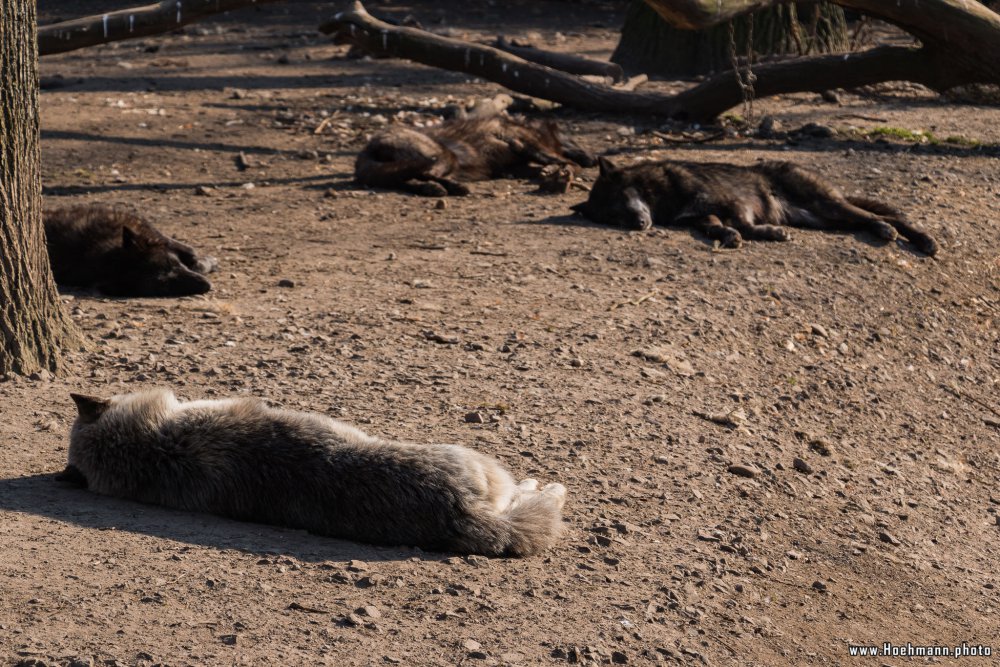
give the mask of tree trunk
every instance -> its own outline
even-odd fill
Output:
[[[35,0],[4,0],[0,5],[0,375],[11,373],[28,374],[42,369],[54,371],[58,368],[61,347],[80,341],[72,324],[63,311],[49,265],[41,218],[41,198]]]
[[[667,78],[688,77],[733,69],[729,29],[727,24],[696,31],[676,28],[668,24],[645,0],[631,0],[618,45],[611,59],[630,73],[640,72]],[[826,2],[779,5],[753,13],[753,50],[756,57],[847,52],[850,42],[843,10]],[[744,16],[734,19],[735,46],[738,57],[745,58],[750,21]]]

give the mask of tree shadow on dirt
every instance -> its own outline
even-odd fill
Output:
[[[797,239],[813,233],[842,236],[853,236],[857,241],[870,247],[880,249],[894,243],[899,249],[919,258],[927,258],[927,256],[917,250],[910,244],[901,240],[893,242],[876,238],[862,230],[818,230],[789,227],[793,238],[788,242],[768,241],[744,241],[745,244],[784,246],[796,243]],[[644,234],[645,232],[629,230],[593,222],[574,212],[573,214],[553,215],[543,219],[517,222],[513,224],[534,225],[542,224],[558,226],[572,226],[602,229],[618,233]],[[686,231],[694,238],[702,242],[710,248],[714,248],[714,241],[705,235],[690,227],[657,225],[655,229],[660,231],[669,230],[676,232]],[[739,249],[722,249],[721,252],[739,252]],[[651,238],[650,242],[655,242],[655,238]]]
[[[200,546],[222,549],[233,549],[262,556],[280,554],[308,562],[361,560],[368,561],[400,561],[423,555],[418,549],[380,547],[313,535],[303,531],[236,521],[210,515],[168,509],[99,495],[55,481],[53,474],[37,474],[24,477],[0,479],[0,510],[30,514],[94,530],[128,532]]]
[[[645,146],[623,146],[615,147],[602,153],[605,156],[641,154],[648,154],[651,150],[664,151],[674,148],[707,153],[723,153],[728,162],[734,152],[750,150],[780,152],[785,156],[773,158],[795,162],[796,158],[787,155],[788,150],[805,151],[821,153],[853,150],[858,153],[878,153],[896,155],[902,153],[911,153],[919,155],[949,156],[962,158],[1000,156],[1000,146],[989,144],[970,146],[943,143],[934,145],[920,144],[906,144],[878,141],[869,142],[852,139],[803,139],[792,142],[768,143],[761,141],[745,141],[737,143],[679,143],[655,147]]]

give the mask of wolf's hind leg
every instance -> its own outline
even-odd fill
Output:
[[[400,184],[400,189],[417,195],[429,197],[443,197],[448,195],[447,189],[442,185],[434,181],[417,180],[413,179]]]
[[[470,194],[469,188],[465,185],[456,181],[443,177],[433,176],[429,176],[428,180],[437,184],[444,188],[447,194],[451,196],[465,196]]]
[[[725,226],[716,215],[707,215],[702,217],[690,218],[684,218],[674,221],[680,224],[688,224],[693,226],[698,230],[713,240],[719,241],[721,246],[729,248],[741,248],[743,239],[739,231],[733,228]]]
[[[891,225],[920,251],[930,256],[935,256],[939,249],[937,241],[920,226],[910,221],[902,211],[880,201],[861,197],[847,197],[848,201],[854,206],[863,209],[880,217],[886,222]]]

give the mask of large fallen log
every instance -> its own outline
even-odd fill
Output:
[[[722,73],[676,95],[627,91],[589,82],[575,76],[533,63],[495,48],[444,37],[414,28],[391,25],[373,18],[358,1],[351,11],[339,13],[334,19],[320,26],[321,31],[358,45],[369,52],[404,58],[427,65],[474,75],[501,84],[511,90],[586,111],[656,115],[686,120],[710,120],[742,102],[743,94],[732,73]],[[757,97],[798,91],[820,91],[838,87],[855,87],[890,80],[908,79],[932,85],[942,74],[922,49],[902,47],[880,47],[860,54],[818,56],[762,65],[755,68]]]
[[[831,0],[836,4],[885,20],[919,38],[928,54],[926,61],[933,63],[937,76],[917,78],[922,73],[914,72],[903,80],[916,81],[942,91],[961,83],[1000,83],[1000,51],[995,47],[1000,41],[1000,15],[978,1],[960,0]],[[734,17],[778,3],[783,0],[646,0],[666,21],[677,27],[692,29],[702,29],[722,23]],[[949,83],[950,78],[964,79],[956,83]],[[927,83],[934,77],[934,83]]]
[[[251,6],[284,1],[280,0],[164,0],[159,3],[80,18],[38,27],[38,47],[40,56],[55,54],[111,42],[165,33],[210,15]]]

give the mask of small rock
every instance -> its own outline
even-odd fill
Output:
[[[832,104],[841,104],[841,99],[837,92],[833,90],[825,90],[820,93],[821,98],[825,101]]]
[[[470,651],[479,651],[481,648],[481,644],[477,641],[469,639],[462,642],[462,646],[465,650]]]
[[[357,609],[355,613],[361,616],[365,616],[372,619],[376,620],[382,618],[382,613],[377,607],[369,605]]]
[[[900,541],[887,531],[881,531],[878,535],[879,540],[885,543],[890,544],[894,546],[898,546],[902,543]]]
[[[829,336],[828,331],[823,326],[819,324],[814,323],[810,325],[811,331],[813,334],[824,338],[828,338]]]
[[[290,279],[280,279],[277,284],[278,287],[287,288],[294,288],[296,285],[295,281]]]
[[[236,645],[237,641],[237,635],[233,634],[226,634],[228,635],[223,635],[219,637],[220,641],[224,644],[229,646]]]
[[[316,150],[310,149],[303,149],[296,152],[296,157],[303,160],[315,160],[319,159],[319,154]]]
[[[746,465],[734,464],[727,468],[728,472],[735,475],[746,478],[752,478],[756,476],[757,470],[752,466]]]
[[[815,590],[821,593],[825,593],[827,590],[827,586],[824,582],[817,580],[812,583],[811,587]]]
[[[613,651],[611,655],[611,659],[613,664],[627,664],[628,660],[627,656],[624,652],[618,651]]]
[[[800,458],[793,458],[793,468],[797,471],[804,474],[812,474],[813,470],[809,463],[804,460]]]
[[[833,449],[829,442],[822,438],[815,438],[809,441],[809,448],[823,456],[831,456],[833,452]]]
[[[661,464],[666,464],[670,463],[670,459],[664,455],[658,455],[654,457],[654,462]]]
[[[448,202],[444,199],[438,199],[434,207],[437,210],[445,210],[448,206]]]
[[[472,423],[481,424],[486,422],[486,418],[478,411],[474,411],[466,414],[464,419],[466,423]]]
[[[801,553],[794,550],[790,550],[786,552],[786,556],[791,560],[799,560],[803,557]]]
[[[195,194],[199,196],[213,196],[216,192],[214,188],[208,186],[200,185],[195,190]]]
[[[365,571],[368,569],[367,563],[363,561],[357,560],[350,560],[347,566],[348,571],[358,572]]]

